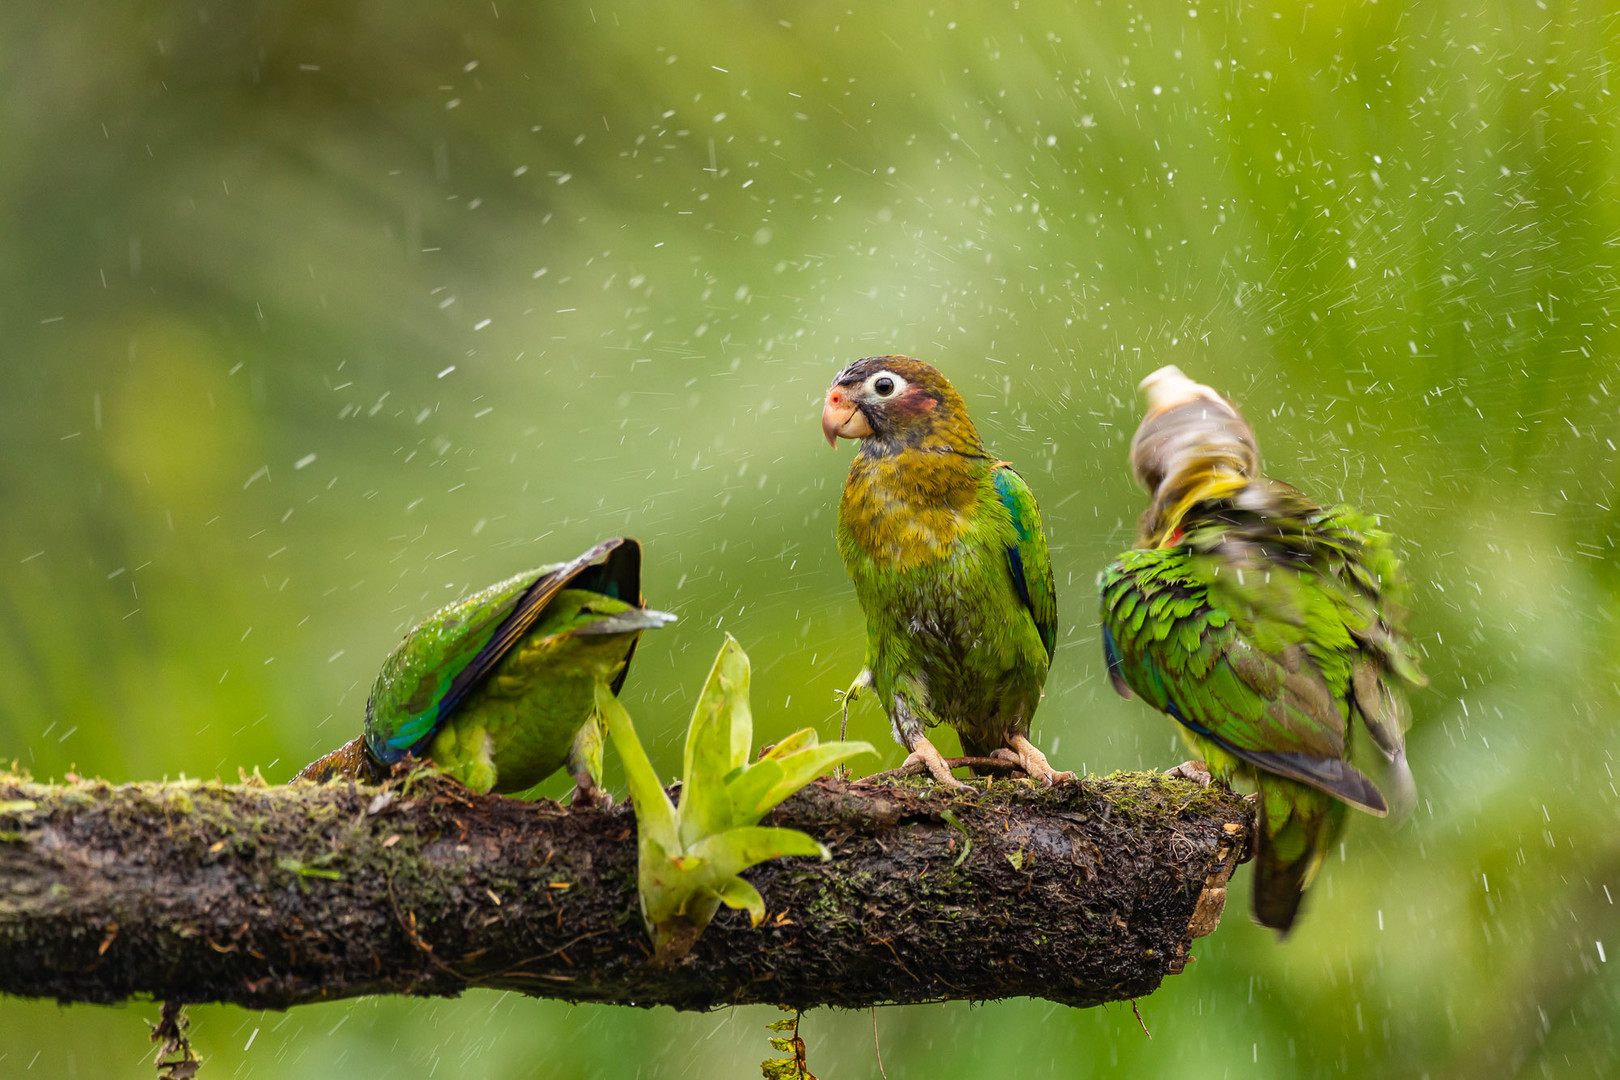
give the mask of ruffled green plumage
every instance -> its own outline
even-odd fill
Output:
[[[1154,403],[1133,445],[1133,466],[1157,496],[1144,521],[1143,547],[1124,553],[1098,579],[1109,675],[1122,694],[1134,693],[1180,722],[1187,740],[1222,781],[1241,774],[1256,780],[1262,796],[1255,907],[1258,921],[1285,931],[1292,922],[1302,893],[1343,824],[1344,802],[1382,816],[1389,805],[1377,786],[1349,762],[1356,727],[1365,727],[1388,762],[1388,779],[1407,798],[1411,780],[1404,761],[1405,708],[1396,684],[1423,681],[1398,626],[1400,582],[1393,544],[1374,519],[1345,506],[1322,511],[1291,487],[1258,476],[1252,437],[1233,409],[1175,373],[1198,391],[1169,406]]]

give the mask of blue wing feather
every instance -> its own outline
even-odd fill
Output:
[[[1007,547],[1006,552],[1015,588],[1023,604],[1032,611],[1034,606],[1029,591],[1021,555],[1017,547]]]
[[[1049,554],[1034,497],[1018,473],[1004,463],[993,469],[992,476],[998,500],[1008,513],[1016,541],[1005,548],[1008,567],[1017,596],[1030,613],[1049,661],[1055,652],[1057,624],[1055,590]]]

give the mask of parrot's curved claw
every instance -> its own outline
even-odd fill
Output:
[[[1040,781],[1042,786],[1049,787],[1057,783],[1074,779],[1074,773],[1070,771],[1057,771],[1052,769],[1045,755],[1024,736],[1019,734],[1013,734],[1008,737],[1008,745],[1020,766],[1031,779]]]
[[[1165,772],[1166,776],[1189,780],[1193,781],[1201,787],[1207,787],[1211,785],[1213,777],[1208,765],[1203,760],[1189,760]]]
[[[927,738],[919,735],[915,740],[910,753],[900,767],[901,771],[912,765],[917,764],[926,768],[935,781],[947,787],[972,790],[971,786],[954,777],[947,762]]]

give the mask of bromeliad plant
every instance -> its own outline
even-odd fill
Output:
[[[688,729],[679,802],[673,805],[660,783],[627,713],[614,695],[599,687],[596,702],[625,770],[637,819],[640,905],[660,963],[668,963],[686,954],[722,904],[747,911],[756,927],[766,915],[761,894],[738,874],[757,863],[791,854],[831,859],[827,848],[803,831],[758,826],[759,820],[786,797],[856,754],[874,752],[866,742],[838,742],[819,745],[814,729],[799,730],[765,752],[757,762],[748,762],[752,739],[748,658],[736,641],[728,635],[698,700]]]

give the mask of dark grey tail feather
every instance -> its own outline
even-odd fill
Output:
[[[639,607],[642,603],[640,582],[641,550],[640,543],[631,537],[609,539],[597,545],[583,556],[586,565],[571,578],[569,586],[599,593]]]
[[[1266,771],[1298,781],[1328,793],[1361,810],[1380,817],[1388,815],[1388,805],[1379,790],[1369,778],[1347,762],[1336,758],[1320,757],[1306,754],[1252,751],[1222,745],[1240,758]]]
[[[1352,701],[1372,739],[1386,759],[1392,762],[1404,751],[1404,735],[1409,723],[1404,700],[1390,685],[1379,666],[1370,661],[1363,661],[1354,670],[1352,680]]]
[[[1102,636],[1106,664],[1112,685],[1119,695],[1128,700],[1136,696],[1126,680],[1123,671],[1123,661],[1111,630],[1105,622],[1102,628]]]

